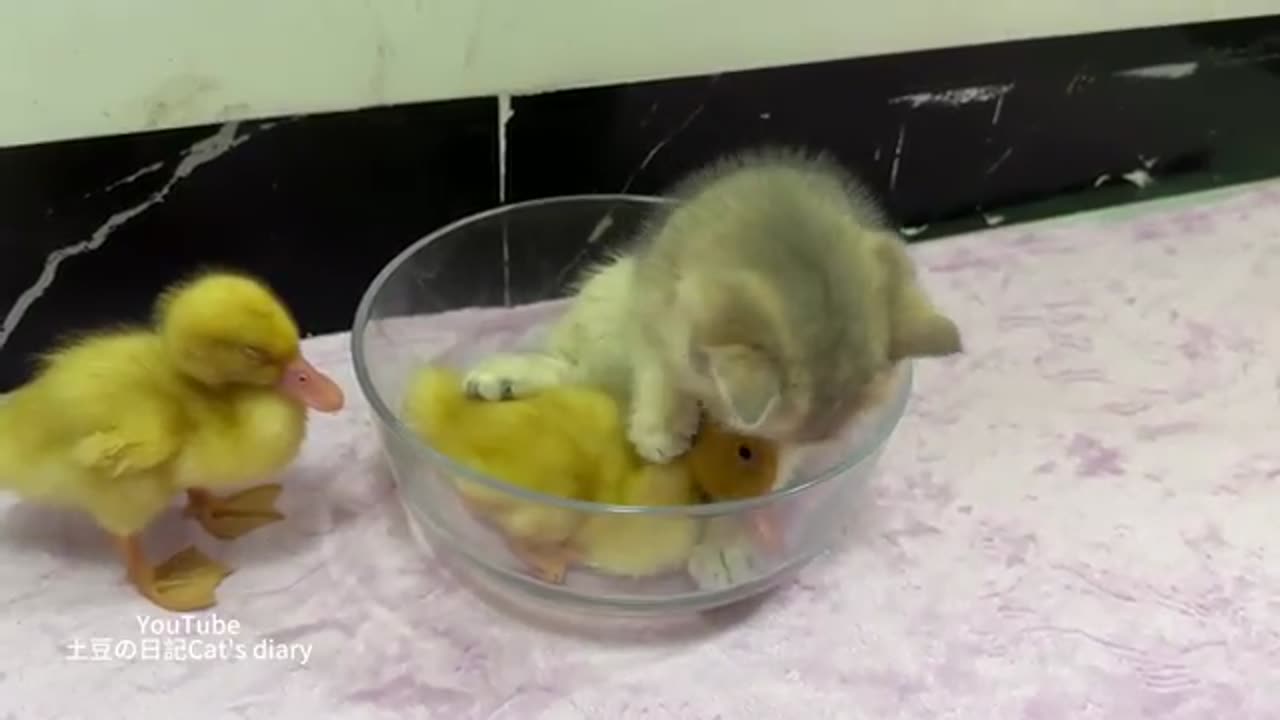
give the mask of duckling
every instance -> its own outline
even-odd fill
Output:
[[[294,460],[304,439],[307,409],[334,413],[345,405],[340,387],[301,356],[299,331],[287,308],[265,284],[244,274],[205,273],[167,289],[157,300],[154,325],[86,335],[46,355],[34,379],[11,394],[0,407],[0,485],[29,501],[84,510],[110,535],[132,585],[155,605],[173,611],[193,611],[216,604],[214,589],[231,571],[191,546],[155,567],[148,562],[140,543],[141,532],[177,495],[186,494],[186,514],[218,539],[232,539],[284,517],[273,507],[281,486],[270,483],[221,499],[211,489],[238,486],[278,471]]]
[[[525,489],[574,500],[619,505],[665,506],[698,504],[704,492],[713,499],[729,499],[728,495],[761,494],[772,489],[777,474],[778,450],[771,442],[735,435],[715,424],[704,422],[690,452],[670,464],[648,464],[631,449],[618,403],[608,392],[588,386],[558,385],[516,400],[488,401],[467,395],[459,372],[441,367],[424,367],[412,378],[404,405],[405,423],[428,444],[463,465]],[[561,583],[570,565],[579,564],[613,575],[640,577],[682,568],[699,537],[700,525],[690,516],[584,512],[516,498],[509,494],[460,478],[454,481],[465,504],[500,529],[512,551],[540,580]]]

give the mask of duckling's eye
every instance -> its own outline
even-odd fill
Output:
[[[753,456],[751,449],[745,445],[739,445],[737,449],[737,454],[740,459],[744,461],[750,461]]]
[[[239,349],[242,355],[251,361],[259,363],[265,363],[267,359],[265,353],[256,348],[248,346],[243,346]]]

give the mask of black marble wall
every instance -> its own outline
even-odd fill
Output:
[[[1280,170],[1275,128],[1280,127],[1280,16],[1261,19],[1025,41],[515,98],[508,128],[508,199],[588,192],[659,193],[675,178],[723,152],[763,143],[791,143],[830,150],[865,179],[903,226],[915,227],[988,214],[1060,194],[1115,185],[1130,189],[1150,178],[1182,188],[1193,175],[1202,186],[1265,177]]]
[[[499,182],[495,100],[470,100],[104,138],[0,150],[0,382],[0,391],[28,376],[32,355],[69,331],[147,318],[154,297],[163,286],[201,267],[213,265],[236,267],[265,276],[291,305],[306,333],[348,330],[363,289],[392,257],[434,228],[499,202]]]
[[[1040,214],[1266,177],[1280,172],[1280,19],[1274,18],[1008,43],[513,98],[511,118],[500,122],[496,98],[445,102],[0,149],[0,391],[28,375],[31,356],[65,332],[144,318],[158,289],[204,264],[233,265],[266,276],[290,302],[307,332],[347,330],[363,289],[381,267],[405,246],[447,222],[507,200],[586,192],[659,193],[680,175],[723,153],[762,143],[798,144],[830,150],[865,178],[910,235],[920,238],[1036,215],[1023,210],[1054,198]],[[500,168],[499,143],[506,141],[505,166]]]

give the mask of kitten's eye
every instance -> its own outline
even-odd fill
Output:
[[[753,456],[751,449],[745,445],[739,445],[737,449],[738,457],[745,462],[749,462]]]

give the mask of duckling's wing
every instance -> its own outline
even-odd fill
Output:
[[[164,369],[156,363],[154,343],[143,334],[97,337],[54,358],[45,374],[23,393],[26,412],[16,411],[19,417],[32,417],[44,428],[39,434],[56,442],[77,466],[112,477],[151,469],[173,458],[181,447],[181,410],[159,380]]]
[[[178,450],[178,443],[174,435],[166,430],[157,431],[157,427],[148,427],[146,423],[128,423],[111,429],[92,432],[79,438],[71,447],[71,458],[82,467],[114,478],[155,468],[172,459]]]
[[[62,401],[67,394],[60,388],[27,387],[7,399],[0,408],[0,477],[12,481],[40,473],[36,468],[64,466],[69,470],[78,469],[103,478],[116,478],[155,468],[173,458],[179,449],[180,440],[172,410],[159,407],[154,399],[133,397],[127,403],[103,393],[75,393],[75,404]]]

